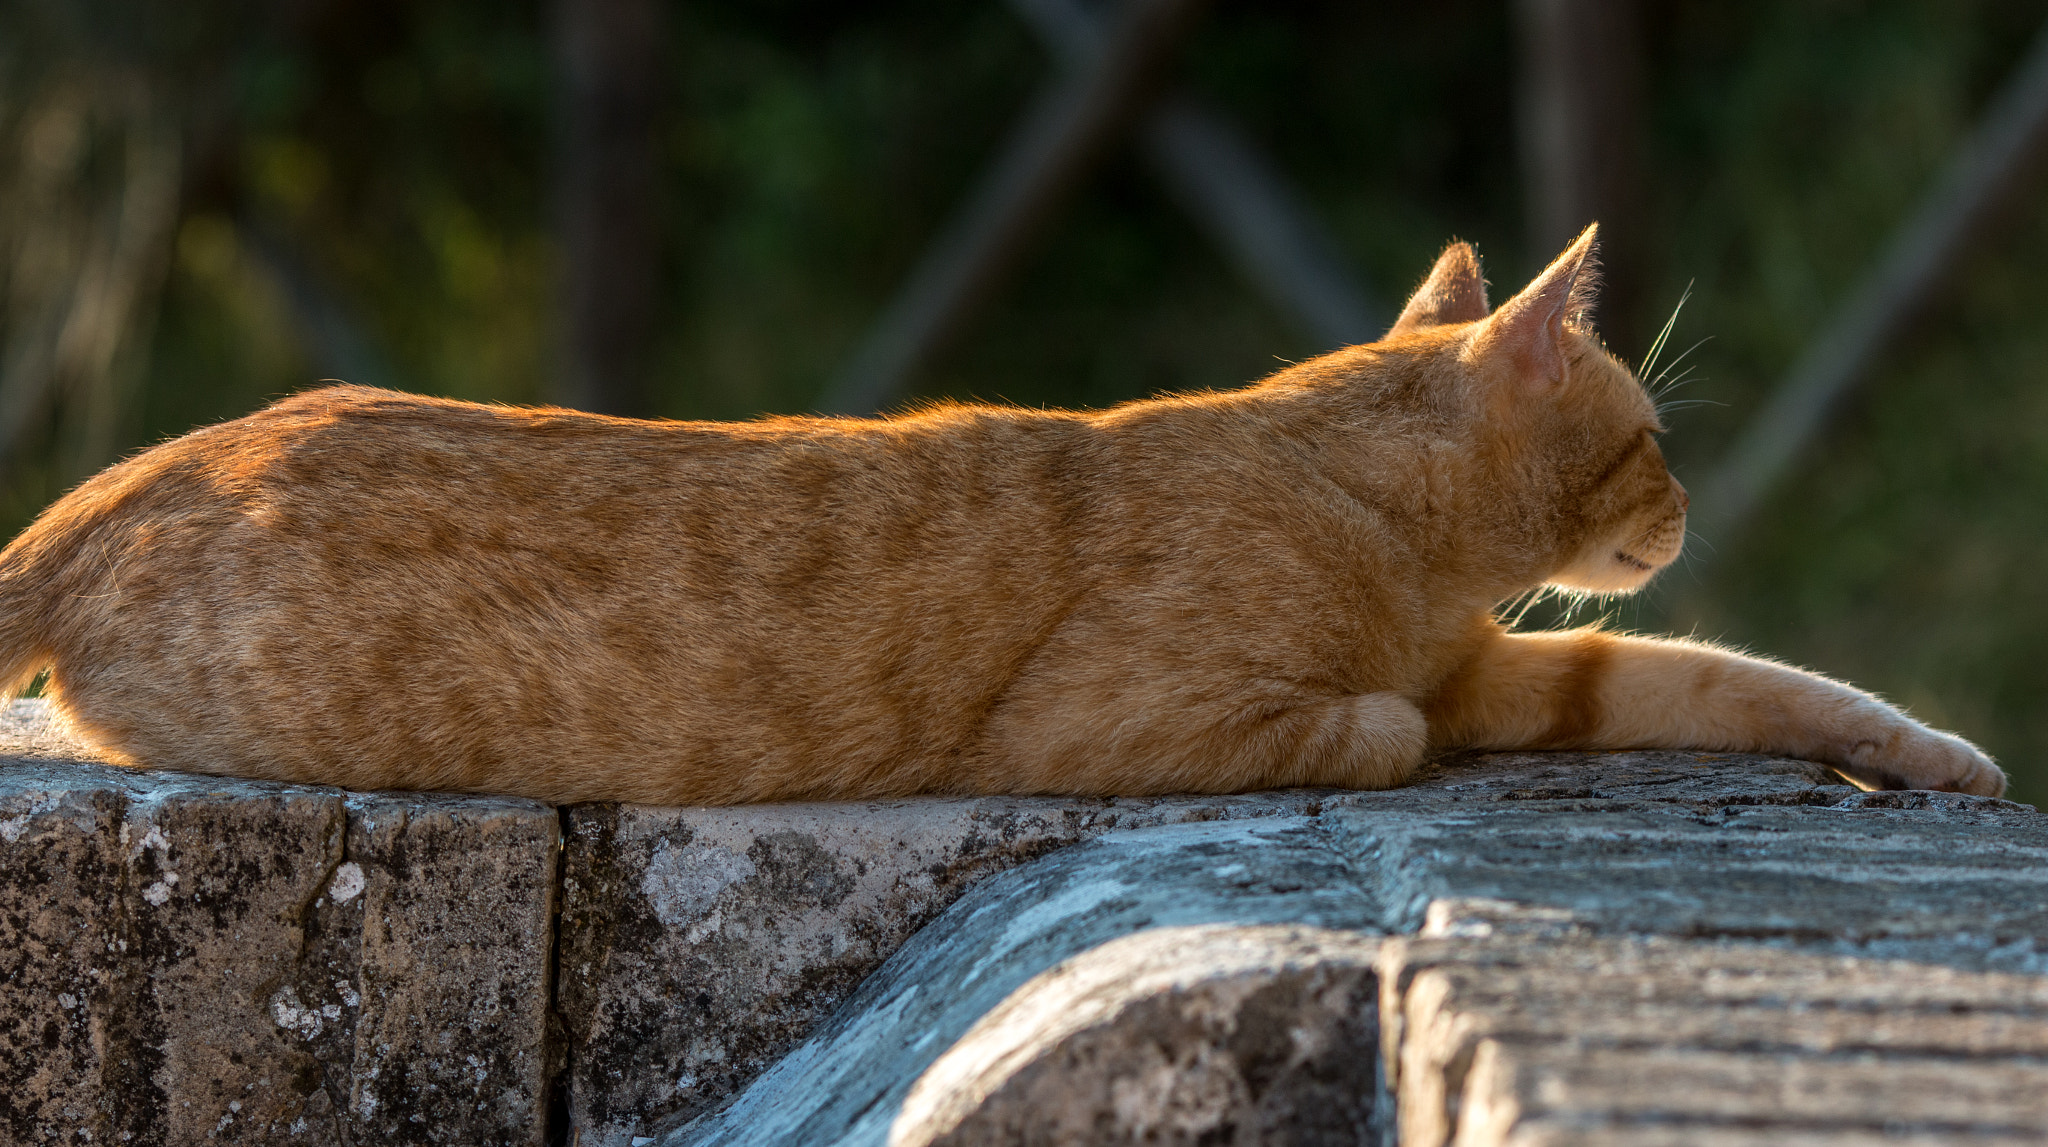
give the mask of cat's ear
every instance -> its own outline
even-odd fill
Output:
[[[1476,252],[1467,242],[1454,241],[1446,247],[1427,278],[1410,299],[1396,322],[1384,337],[1393,338],[1432,326],[1476,321],[1486,317],[1488,310],[1485,286]]]
[[[1501,305],[1473,337],[1472,351],[1477,357],[1504,357],[1516,375],[1531,388],[1541,390],[1562,382],[1564,375],[1564,333],[1567,325],[1577,326],[1582,313],[1591,307],[1598,280],[1596,245],[1597,224],[1588,226],[1567,250],[1516,296]]]

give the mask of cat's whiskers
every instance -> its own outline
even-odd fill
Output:
[[[1533,607],[1547,596],[1556,591],[1556,586],[1541,585],[1520,595],[1523,604],[1506,626],[1511,630],[1518,628],[1525,617]],[[1510,599],[1509,606],[1512,606],[1515,599]]]
[[[1530,601],[1540,588],[1536,590],[1525,590],[1510,596],[1498,603],[1494,610],[1494,617],[1511,628],[1519,622],[1521,616],[1527,611]]]
[[[1639,376],[1648,375],[1656,369],[1657,359],[1666,345],[1679,315],[1692,292],[1693,282],[1689,281],[1674,309],[1654,340],[1647,354]]]
[[[1583,606],[1598,595],[1590,591],[1574,590],[1567,595],[1568,599],[1563,614],[1556,622],[1556,628],[1569,628]]]
[[[1660,382],[1651,394],[1653,402],[1662,402],[1673,392],[1699,379],[1695,378],[1693,372],[1695,368],[1688,366],[1686,370],[1664,382]]]
[[[1688,368],[1673,378],[1672,373],[1692,354],[1707,342],[1712,341],[1714,336],[1708,335],[1698,340],[1660,369],[1645,385],[1654,400],[1683,384],[1694,368]]]

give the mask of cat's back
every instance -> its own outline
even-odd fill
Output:
[[[742,424],[634,422],[563,411],[487,407],[357,388],[316,391],[154,448],[100,475],[58,504],[9,550],[14,566],[62,571],[46,595],[59,696],[103,742],[139,760],[374,787],[442,787],[675,801],[799,793],[822,758],[866,772],[957,752],[998,690],[1089,578],[1076,564],[1090,551],[1090,431],[1075,417],[972,407],[885,422],[793,418]],[[576,778],[622,759],[650,762],[646,783]],[[854,786],[900,787],[880,775]]]
[[[105,548],[144,534],[157,553],[167,545],[214,548],[222,530],[242,531],[242,543],[345,564],[368,564],[382,546],[408,544],[435,549],[481,544],[485,548],[664,552],[682,567],[791,560],[803,549],[815,565],[831,543],[905,561],[938,556],[928,544],[953,531],[983,538],[1002,533],[1008,517],[1050,506],[1071,524],[1089,478],[1087,428],[1071,416],[999,408],[957,408],[899,421],[787,418],[740,423],[641,421],[558,409],[491,406],[339,385],[294,396],[246,417],[193,431],[107,469],[55,504],[10,549],[45,549],[67,534]],[[357,542],[354,563],[342,538]]]

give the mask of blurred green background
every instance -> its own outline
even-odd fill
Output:
[[[563,108],[560,14],[548,5],[467,0],[142,3],[138,0],[5,0],[0,5],[0,201],[0,515],[11,533],[67,487],[124,452],[333,377],[473,400],[533,402],[565,398],[560,168],[579,131]],[[768,0],[747,4],[661,4],[651,47],[651,327],[624,367],[645,414],[724,418],[809,409],[1058,65],[1009,6],[915,1],[861,5]],[[1716,540],[1637,599],[1608,608],[1623,624],[1709,635],[1858,682],[1982,743],[2013,771],[2020,800],[2048,798],[2048,577],[2048,322],[2048,212],[2031,182],[2009,204],[1740,536]],[[1644,0],[1627,8],[1626,194],[1601,321],[1618,354],[1635,361],[1690,283],[1673,340],[1693,369],[1665,447],[1681,480],[1697,481],[1874,259],[2019,60],[2048,10],[2014,0]],[[1298,191],[1372,297],[1391,309],[1452,235],[1476,242],[1500,298],[1556,252],[1531,202],[1525,85],[1534,1],[1377,6],[1304,0],[1231,1],[1211,7],[1174,60],[1172,80],[1224,110]],[[1169,389],[1236,386],[1326,348],[1247,283],[1171,199],[1133,148],[1118,146],[1087,172],[962,333],[915,376],[911,393],[1091,407]]]

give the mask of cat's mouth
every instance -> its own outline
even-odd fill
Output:
[[[1610,538],[1603,546],[1588,548],[1579,559],[1553,577],[1551,584],[1571,589],[1596,593],[1625,593],[1641,587],[1657,572],[1676,559],[1683,542],[1685,517],[1682,512],[1670,516],[1647,529]]]

